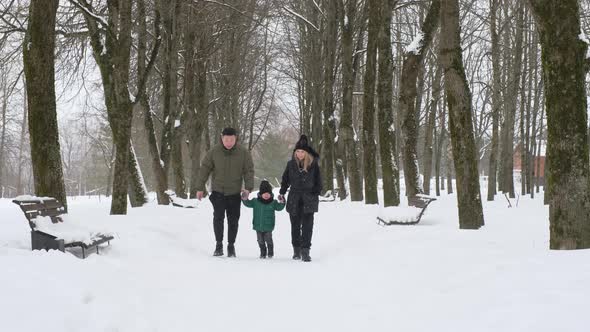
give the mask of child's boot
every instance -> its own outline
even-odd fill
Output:
[[[269,258],[273,258],[274,254],[274,245],[272,244],[268,244],[268,250],[267,257]]]
[[[265,245],[259,245],[260,249],[260,259],[266,259],[267,255],[267,249]]]

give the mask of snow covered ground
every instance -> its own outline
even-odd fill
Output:
[[[22,212],[8,200],[0,200],[0,322],[2,331],[368,331],[588,331],[587,305],[590,294],[590,250],[570,251],[549,251],[548,246],[548,209],[542,203],[542,195],[535,199],[521,198],[518,207],[508,208],[506,200],[500,196],[492,203],[484,202],[485,226],[477,231],[458,230],[456,196],[443,194],[428,210],[419,225],[382,227],[375,223],[380,207],[348,202],[322,203],[316,217],[311,264],[291,260],[290,229],[287,212],[279,212],[274,236],[276,255],[272,260],[259,260],[255,233],[251,228],[251,210],[243,208],[236,248],[238,257],[234,259],[213,257],[212,207],[208,201],[193,209],[156,206],[153,201],[143,208],[131,209],[128,216],[109,216],[109,200],[84,197],[70,198],[70,221],[101,220],[116,236],[109,248],[84,260],[70,253],[31,251],[29,229]]]

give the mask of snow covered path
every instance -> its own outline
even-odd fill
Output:
[[[19,208],[8,200],[0,200],[0,309],[4,331],[368,331],[588,331],[586,303],[590,295],[590,250],[570,251],[548,251],[548,209],[542,205],[542,195],[534,200],[522,197],[518,207],[508,209],[504,197],[484,205],[486,227],[476,231],[458,230],[455,195],[444,195],[431,204],[419,225],[381,227],[374,222],[379,207],[347,202],[321,204],[315,223],[311,264],[291,260],[290,227],[286,212],[279,212],[274,237],[276,252],[273,260],[259,260],[255,233],[251,228],[251,210],[243,208],[236,247],[238,259],[211,257],[214,247],[211,206],[207,200],[197,209],[149,206],[130,210],[129,216],[109,216],[109,201],[82,197],[69,199],[71,220],[101,220],[117,235],[110,247],[84,260],[59,252],[30,251],[29,228]]]

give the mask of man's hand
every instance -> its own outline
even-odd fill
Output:
[[[197,198],[199,201],[202,200],[202,199],[204,195],[203,191],[198,191],[197,194]]]
[[[250,192],[251,191],[249,191],[245,189],[241,191],[241,196],[242,200],[244,200],[248,199]]]
[[[279,204],[280,203],[285,203],[285,199],[284,195],[280,194],[278,197]]]

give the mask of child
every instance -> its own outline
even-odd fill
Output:
[[[258,196],[256,199],[249,200],[244,196],[242,201],[245,206],[254,209],[253,214],[253,228],[257,233],[257,238],[260,249],[260,259],[271,258],[274,256],[274,249],[272,237],[272,232],[275,225],[275,211],[281,211],[285,206],[284,200],[278,201],[273,199],[272,186],[268,181],[263,180],[260,185]]]

